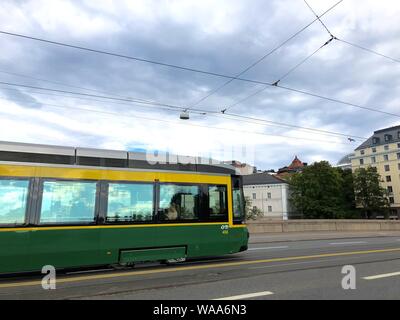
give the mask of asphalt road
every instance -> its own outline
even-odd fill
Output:
[[[170,266],[154,264],[143,264],[132,269],[114,270],[95,270],[57,275],[57,290],[42,290],[40,277],[36,275],[10,278],[0,278],[0,299],[129,299],[140,300],[144,299],[177,300],[254,299],[400,299],[400,236],[389,236],[357,238],[352,237],[339,239],[273,242],[251,244],[249,251],[234,255],[186,262]],[[356,271],[356,290],[344,290],[341,285],[344,275],[341,268],[346,265],[353,265]]]

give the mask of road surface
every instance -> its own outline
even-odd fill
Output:
[[[264,299],[400,299],[400,234],[388,234],[378,236],[337,238],[324,240],[273,241],[252,243],[248,251],[234,255],[181,263],[170,266],[154,264],[143,264],[132,269],[114,270],[95,270],[57,274],[57,290],[43,290],[41,286],[41,277],[37,275],[0,278],[0,299],[132,299],[136,300],[151,299],[169,300]],[[341,281],[345,275],[341,273],[344,265],[353,265],[356,270],[356,290],[343,290]]]

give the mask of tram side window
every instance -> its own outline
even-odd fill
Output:
[[[159,215],[160,220],[165,221],[197,220],[199,216],[200,189],[199,186],[177,185],[167,184],[169,185],[161,185],[160,188]]]
[[[40,219],[41,224],[53,224],[84,223],[82,224],[93,223],[95,220],[96,187],[96,183],[92,182],[61,181],[45,181],[43,184],[43,192]]]
[[[236,223],[240,223],[244,221],[245,219],[245,206],[243,192],[240,181],[241,180],[237,178],[233,178],[232,180],[233,190],[233,214],[234,222]]]
[[[108,199],[107,222],[145,222],[153,220],[153,185],[147,184],[126,184],[109,184]]]
[[[227,193],[227,186],[209,186],[208,190],[209,198],[209,220],[219,220],[223,219],[228,220]]]
[[[25,222],[25,218],[27,206],[29,190],[29,180],[18,180],[6,179],[4,180],[0,180],[0,225],[9,225],[22,224]]]

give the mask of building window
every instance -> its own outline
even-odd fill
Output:
[[[365,154],[365,150],[361,150],[360,153],[362,155],[364,155]]]
[[[385,141],[388,142],[392,140],[393,138],[393,136],[389,134],[385,134]]]
[[[160,186],[160,192],[159,209],[160,219],[164,221],[189,220],[194,220],[198,219],[200,193],[199,186],[165,184]]]
[[[272,198],[272,194],[270,193],[268,193],[267,196],[268,199],[271,199]]]
[[[385,167],[385,172],[389,172],[390,170],[390,166],[389,165],[385,165],[384,169]]]
[[[389,194],[393,193],[393,187],[392,186],[388,186],[387,191],[388,189],[388,193],[391,193]]]
[[[371,163],[376,163],[376,157],[371,157]]]
[[[384,155],[384,161],[389,161],[389,156],[388,155]]]
[[[400,153],[397,153],[397,159],[400,160]]]
[[[372,148],[372,152],[375,153],[377,152],[377,150],[374,146],[374,148]]]
[[[389,149],[389,145],[385,145],[384,148],[385,151],[388,151]]]
[[[389,197],[389,200],[390,204],[394,204],[395,202],[394,197]]]
[[[130,184],[126,183],[124,184],[109,184],[108,197],[107,217],[106,218],[107,222],[144,222],[153,220],[153,185],[147,184]]]
[[[268,206],[268,212],[272,212],[273,210],[272,206]]]
[[[6,179],[4,180],[0,180],[0,225],[5,224],[15,225],[16,224],[23,224],[25,221],[25,217],[27,206],[27,202],[29,190],[29,180],[20,180]]]
[[[391,181],[391,176],[386,176],[386,182],[391,182],[392,180]]]
[[[85,223],[83,224],[93,223],[95,220],[95,214],[96,194],[97,184],[93,182],[59,181],[45,181],[43,184],[43,193],[40,217],[40,224],[66,224],[70,223],[74,224]]]
[[[364,165],[364,159],[360,159],[360,165]]]
[[[253,200],[256,200],[256,193],[254,193],[252,194]]]
[[[376,144],[380,143],[380,138],[378,137],[374,137],[373,140],[373,144]]]

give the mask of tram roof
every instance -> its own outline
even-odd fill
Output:
[[[233,166],[223,163],[211,158],[185,156],[168,153],[153,153],[135,152],[89,148],[72,147],[38,144],[33,144],[13,142],[0,141],[0,161],[12,162],[35,163],[84,166],[94,166],[103,167],[157,170],[184,171],[225,174],[235,174],[236,170]]]

